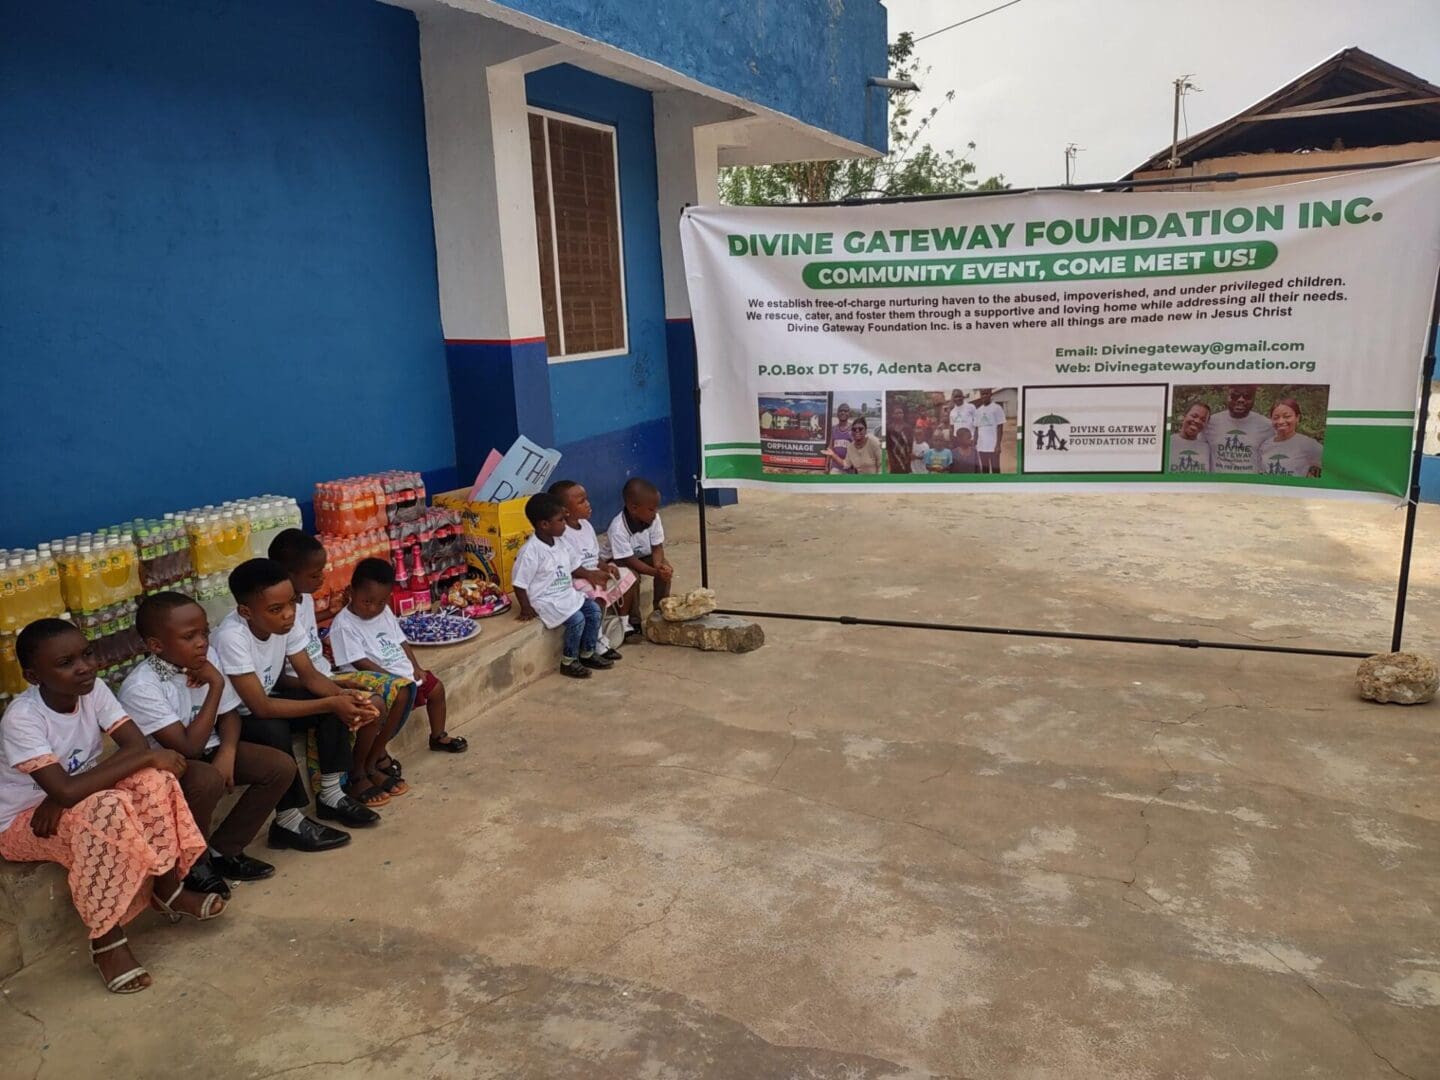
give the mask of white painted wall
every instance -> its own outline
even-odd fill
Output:
[[[544,334],[524,79],[525,71],[564,60],[549,40],[464,13],[440,9],[423,12],[419,19],[421,60],[442,322],[445,338],[495,340],[540,337]]]
[[[732,120],[733,111],[683,91],[653,93],[653,99],[662,265],[667,319],[689,318],[690,308],[680,245],[679,220],[685,205],[717,204],[720,147],[736,142],[738,124]]]

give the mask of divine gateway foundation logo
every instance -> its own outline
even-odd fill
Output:
[[[1163,471],[1163,437],[1168,388],[1167,384],[1103,384],[1097,385],[1024,387],[1023,418],[1024,472],[1028,474],[1065,473],[1158,473]]]

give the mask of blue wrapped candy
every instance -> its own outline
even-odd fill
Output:
[[[408,642],[413,645],[444,645],[466,640],[479,632],[479,627],[474,620],[461,616],[450,614],[417,613],[401,618],[399,622]]]

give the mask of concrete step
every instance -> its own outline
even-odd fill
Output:
[[[417,648],[417,656],[445,684],[448,707],[447,730],[463,734],[490,710],[540,678],[557,671],[562,641],[559,631],[545,631],[538,622],[519,623],[512,615],[481,621],[482,632],[476,639],[454,646]],[[46,863],[11,863],[0,859],[0,979],[10,976],[60,942],[75,944],[85,932],[73,908],[63,867]],[[428,718],[418,709],[391,747],[401,759],[428,751]],[[227,812],[234,798],[226,798],[217,810],[217,820]],[[297,741],[297,753],[303,756],[303,745]]]

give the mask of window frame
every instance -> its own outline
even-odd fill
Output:
[[[545,153],[545,173],[550,224],[552,270],[555,290],[557,326],[562,351],[560,355],[547,354],[548,362],[554,364],[622,356],[630,352],[622,193],[621,189],[618,132],[617,126],[527,104],[527,115],[542,117]],[[563,298],[561,284],[552,163],[550,149],[549,124],[551,120],[606,132],[611,139],[614,176],[616,235],[618,254],[622,344],[617,348],[579,353],[566,353]],[[537,235],[536,252],[538,262],[540,242]]]

